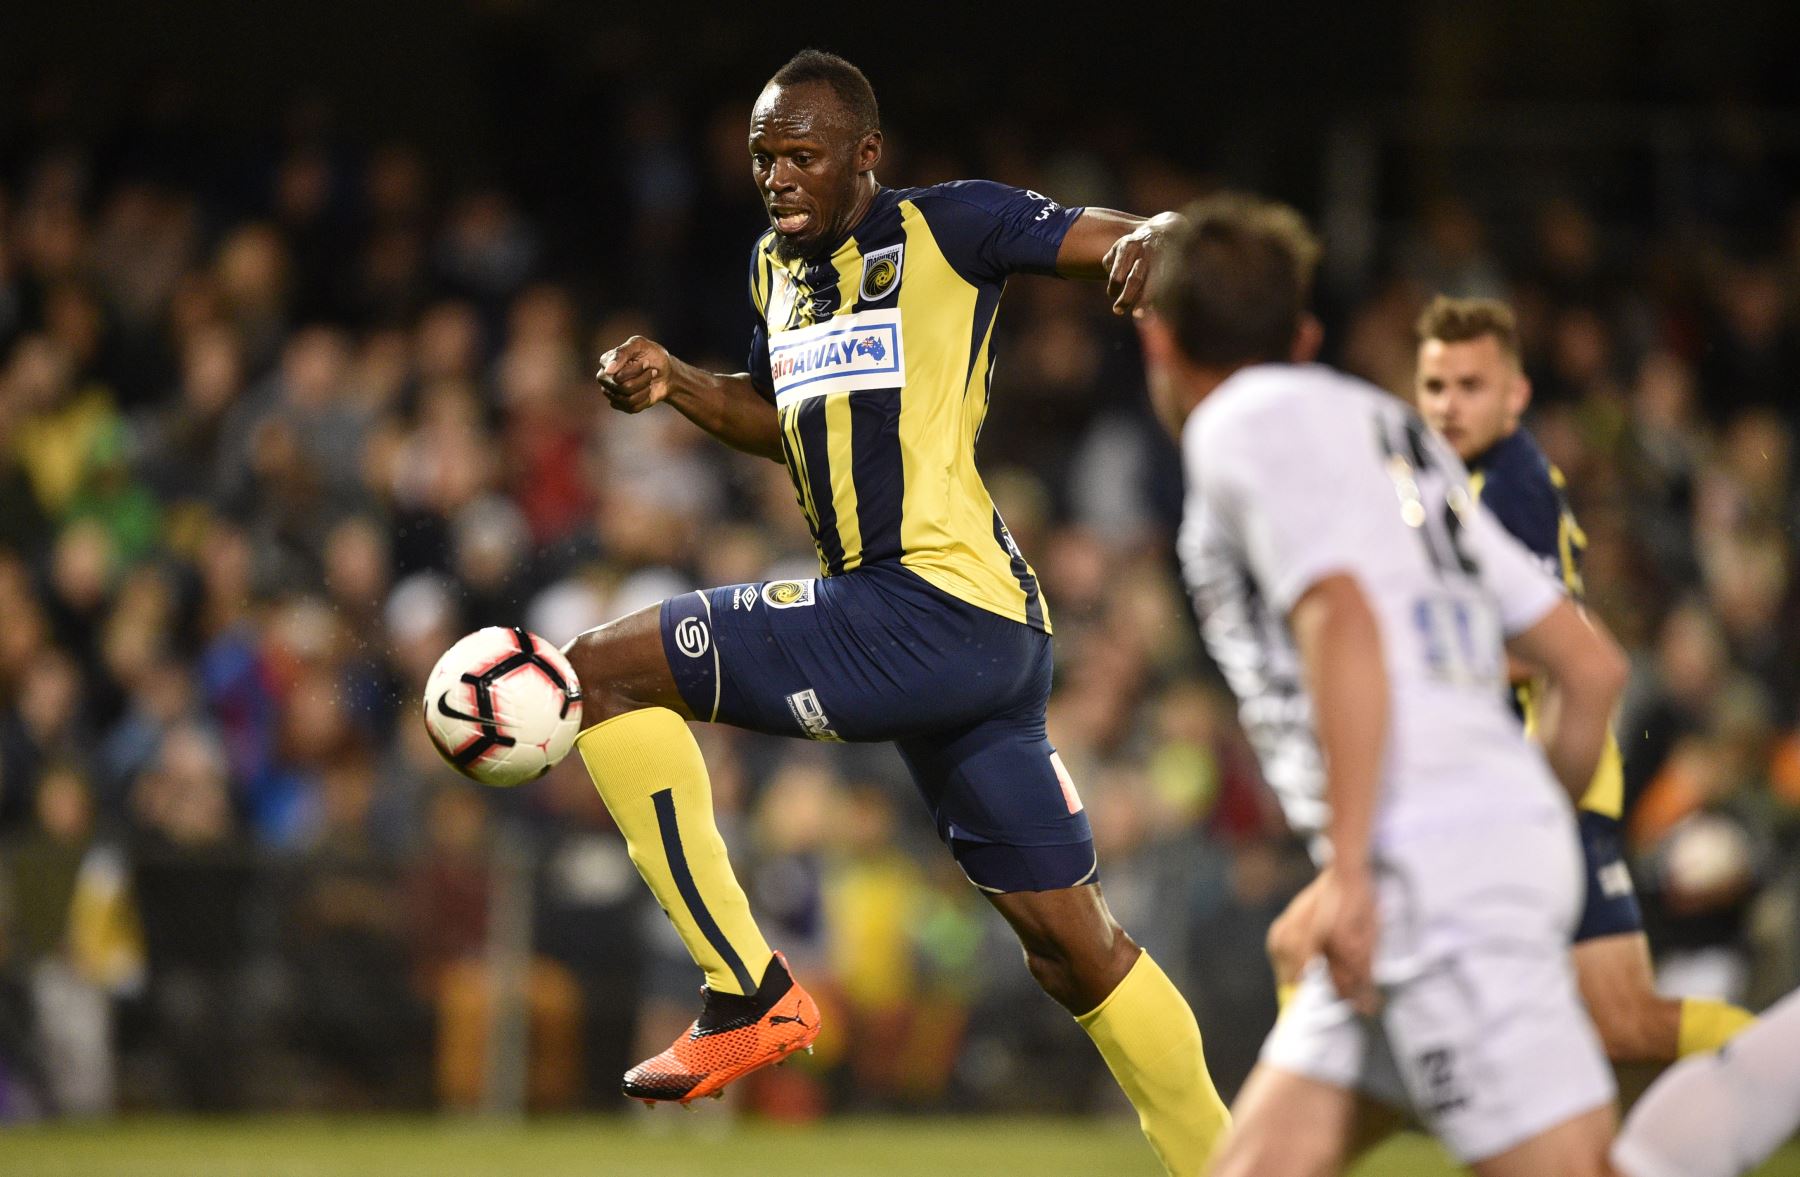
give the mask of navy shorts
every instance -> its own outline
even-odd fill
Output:
[[[994,892],[1058,889],[1098,879],[1090,826],[1077,794],[1047,738],[1045,717],[1052,676],[1052,639],[1043,633],[950,596],[898,564],[885,562],[829,578],[736,585],[685,594],[664,602],[660,615],[664,649],[679,689],[695,717],[767,733],[829,741],[895,741],[932,816],[938,833],[974,884]]]
[[[1582,809],[1578,815],[1586,875],[1585,902],[1573,941],[1577,943],[1614,935],[1641,933],[1644,929],[1642,916],[1624,858],[1621,824],[1617,819]]]

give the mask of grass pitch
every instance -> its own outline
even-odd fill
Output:
[[[0,1177],[816,1177],[1159,1177],[1160,1171],[1133,1125],[1111,1121],[1000,1119],[843,1119],[803,1128],[735,1122],[724,1115],[668,1110],[625,1118],[539,1121],[523,1126],[411,1119],[158,1119],[0,1131]],[[1438,1177],[1455,1171],[1429,1143],[1412,1136],[1393,1142],[1359,1168],[1356,1177]],[[1762,1170],[1757,1177],[1800,1177],[1800,1149],[1791,1149]]]

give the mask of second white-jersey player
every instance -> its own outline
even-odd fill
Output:
[[[1237,1177],[1333,1172],[1342,1159],[1359,1097],[1411,1109],[1457,1156],[1485,1177],[1600,1173],[1613,1125],[1611,1072],[1577,993],[1566,946],[1580,908],[1583,878],[1571,797],[1590,780],[1625,671],[1618,648],[1587,624],[1533,557],[1470,499],[1464,467],[1405,404],[1362,382],[1309,362],[1318,329],[1303,312],[1315,246],[1293,212],[1228,195],[1194,206],[1187,235],[1155,277],[1141,331],[1158,414],[1181,438],[1188,492],[1179,550],[1211,651],[1240,700],[1242,721],[1295,829],[1310,838],[1324,871],[1315,958],[1237,1102],[1233,1133],[1212,1172]],[[1545,671],[1553,704],[1536,747],[1503,706],[1507,649]]]

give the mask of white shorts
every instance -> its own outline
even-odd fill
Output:
[[[1380,851],[1375,860],[1381,932],[1374,971],[1385,1002],[1377,1018],[1363,1019],[1338,997],[1320,959],[1313,962],[1261,1052],[1265,1064],[1411,1110],[1464,1164],[1485,1160],[1614,1098],[1613,1074],[1577,991],[1568,942],[1580,910],[1584,877],[1574,820],[1561,818],[1457,830]]]

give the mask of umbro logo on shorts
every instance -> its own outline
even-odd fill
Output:
[[[710,632],[706,622],[698,617],[691,616],[682,619],[676,626],[674,632],[676,646],[682,653],[691,658],[699,658],[707,652],[711,644]]]

